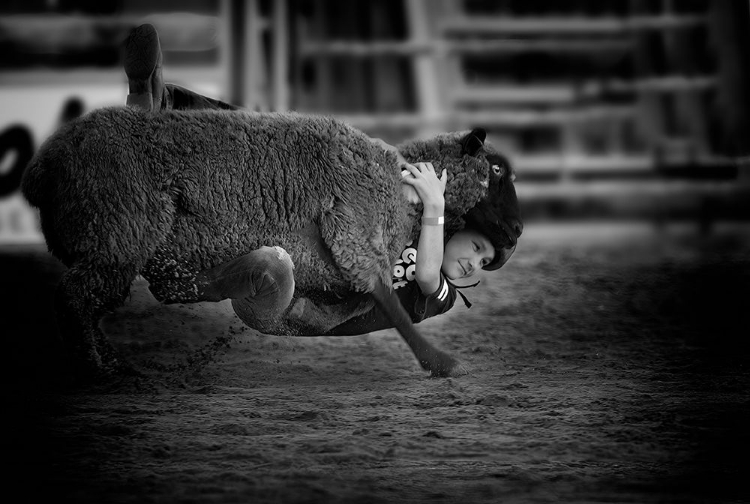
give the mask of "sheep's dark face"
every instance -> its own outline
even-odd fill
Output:
[[[489,270],[496,269],[506,262],[514,250],[523,229],[519,205],[514,185],[515,173],[509,161],[490,146],[485,144],[486,132],[478,127],[466,135],[461,142],[465,154],[486,160],[489,167],[488,192],[487,197],[480,200],[464,217],[467,224],[476,228],[484,233],[498,250],[494,261],[485,268]]]

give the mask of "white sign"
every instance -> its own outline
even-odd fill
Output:
[[[0,181],[0,245],[43,243],[36,210],[30,207],[21,194],[19,187],[21,175],[29,158],[63,121],[66,110],[81,114],[100,107],[124,104],[128,92],[125,82],[119,85],[85,85],[73,84],[46,86],[40,84],[4,86],[0,88]]]

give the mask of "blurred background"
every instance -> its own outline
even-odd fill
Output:
[[[161,36],[165,80],[253,110],[283,110],[335,114],[368,133],[392,143],[437,132],[485,127],[490,141],[510,158],[517,171],[516,185],[527,226],[536,222],[630,219],[663,223],[686,221],[709,233],[714,222],[750,220],[750,29],[750,2],[730,0],[583,0],[560,2],[529,0],[116,0],[4,0],[0,12],[0,243],[42,243],[35,217],[18,191],[22,171],[31,154],[60,123],[97,107],[124,104],[128,90],[119,47],[130,29],[142,23],[153,23]]]
[[[5,425],[0,429],[0,449],[9,463],[8,482],[51,502],[195,502],[283,502],[398,502],[402,501],[481,502],[521,502],[746,502],[750,433],[750,107],[750,0],[1,0],[0,5],[0,332],[4,336],[0,360]],[[228,304],[158,306],[142,282],[134,284],[128,304],[106,318],[104,330],[127,356],[156,376],[157,394],[127,384],[49,398],[47,392],[65,388],[67,366],[54,319],[54,292],[65,267],[47,253],[35,214],[18,191],[23,169],[40,144],[62,123],[101,106],[124,105],[128,91],[120,47],[130,29],[151,22],[160,34],[166,80],[250,109],[333,114],[390,143],[440,132],[485,127],[490,141],[513,161],[525,228],[519,250],[507,266],[467,293],[475,307],[458,302],[449,314],[420,323],[420,331],[468,364],[473,374],[457,381],[421,381],[394,333],[358,338],[275,338],[240,330]]]

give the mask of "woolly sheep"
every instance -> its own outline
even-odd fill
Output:
[[[143,275],[156,298],[165,302],[196,302],[195,278],[197,273],[266,245],[283,247],[294,260],[295,296],[327,300],[331,305],[353,293],[369,294],[390,317],[424,369],[442,377],[459,371],[458,361],[433,347],[416,331],[391,288],[391,265],[408,240],[418,237],[421,209],[403,198],[396,155],[377,146],[365,134],[333,118],[292,113],[262,113],[215,111],[174,111],[152,114],[128,107],[111,107],[94,111],[61,127],[41,146],[24,173],[22,191],[29,203],[39,209],[41,226],[49,251],[68,266],[56,290],[56,308],[61,335],[84,371],[99,374],[112,359],[111,347],[97,325],[101,316],[122,304],[136,275]],[[477,203],[518,211],[513,188],[510,195],[490,194],[488,188],[500,191],[486,158],[494,150],[484,143],[484,131],[453,133],[406,143],[398,148],[409,162],[432,161],[438,173],[447,167],[446,231],[449,235],[463,227],[461,216]],[[294,333],[294,327],[281,325],[275,333]]]

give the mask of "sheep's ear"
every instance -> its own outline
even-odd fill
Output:
[[[471,156],[475,156],[483,146],[486,136],[486,131],[482,128],[475,128],[461,140],[462,147],[464,152]]]

